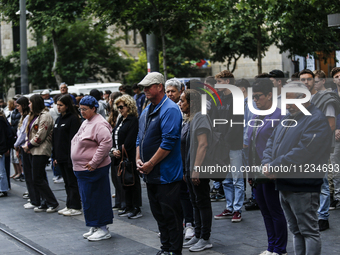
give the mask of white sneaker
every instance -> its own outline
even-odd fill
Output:
[[[107,227],[105,232],[102,228],[98,228],[98,230],[93,234],[87,238],[90,241],[98,241],[107,239],[111,238],[111,235]]]
[[[95,232],[99,229],[95,227],[91,227],[89,231],[89,232],[83,234],[83,237],[86,239],[93,234],[95,233],[93,232]]]
[[[82,214],[81,210],[71,209],[68,210],[63,213],[64,216],[73,216],[80,215]]]
[[[55,181],[54,179],[54,183],[64,183],[64,181],[63,177],[58,177]]]
[[[58,210],[58,214],[63,215],[63,213],[69,210],[66,206],[65,208],[64,208],[60,210]]]
[[[186,226],[185,230],[184,231],[185,236],[185,240],[189,240],[195,235],[194,226],[193,228],[191,223],[187,223]]]
[[[273,253],[267,250],[264,251],[258,255],[272,255]]]
[[[33,209],[37,206],[32,205],[30,202],[25,204],[22,206],[26,209]]]
[[[57,207],[49,207],[46,211],[47,213],[51,213],[56,212],[58,211],[59,205],[55,206]]]

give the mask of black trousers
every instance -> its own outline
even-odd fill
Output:
[[[135,184],[132,186],[123,186],[123,191],[124,189],[125,195],[126,207],[131,209],[134,208],[139,208],[141,204],[141,187],[140,178],[138,173],[137,170],[134,170],[135,180]]]
[[[181,182],[173,182],[175,183],[163,184],[147,184],[147,189],[150,206],[152,213],[154,217],[157,222],[159,230],[161,234],[160,240],[162,245],[161,248],[165,251],[172,252],[175,254],[181,254],[182,250],[183,242],[183,225],[182,210],[180,202],[180,198]]]
[[[189,190],[191,200],[194,211],[195,229],[195,236],[198,238],[204,238],[202,239],[207,240],[210,238],[212,222],[212,210],[210,196],[210,184],[209,186],[210,179],[200,179],[200,184],[198,185],[193,184],[190,177],[186,176],[187,183]]]
[[[26,154],[22,148],[20,149],[21,153],[23,168],[23,170],[25,177],[26,186],[28,191],[31,202],[30,201],[31,204],[36,206],[40,206],[41,204],[40,198],[41,198],[39,191],[34,185],[33,180],[32,162],[32,158],[31,154]],[[46,179],[46,174],[45,177]]]
[[[46,176],[46,174],[45,170],[49,157],[44,155],[30,155],[32,161],[33,177],[33,184],[40,194],[41,197],[45,200],[48,207],[55,207],[59,205],[52,191],[49,186]]]
[[[194,225],[193,206],[190,200],[190,195],[188,189],[187,183],[183,180],[181,182],[181,190],[180,194],[181,204],[182,207],[184,220],[185,224],[190,223],[194,226]]]
[[[121,176],[117,176],[117,172],[118,166],[114,165],[112,161],[111,166],[111,176],[112,182],[115,188],[115,206],[122,208],[125,208],[126,206],[125,192],[123,189],[121,178]]]
[[[72,167],[68,167],[68,163],[58,163],[62,176],[64,180],[67,197],[66,204],[67,208],[80,210],[81,208],[81,200],[79,192],[78,184],[77,179],[73,171]]]
[[[5,156],[5,166],[7,178],[8,183],[8,187],[11,189],[10,174],[10,156]]]

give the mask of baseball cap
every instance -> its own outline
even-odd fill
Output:
[[[40,94],[43,95],[50,94],[50,91],[46,89],[47,90],[45,90]]]
[[[275,69],[269,72],[270,77],[275,78],[285,78],[284,73],[280,70]]]
[[[154,84],[158,84],[162,83],[164,86],[164,77],[161,73],[157,72],[152,72],[148,74],[144,77],[144,78],[139,84],[138,82],[138,86],[142,86],[146,87],[150,86]]]

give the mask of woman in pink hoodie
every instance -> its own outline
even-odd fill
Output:
[[[112,146],[111,127],[109,123],[100,115],[96,113],[98,106],[97,100],[91,96],[86,96],[80,100],[80,112],[85,120],[71,142],[71,157],[73,165],[73,169],[78,181],[79,191],[81,196],[86,224],[90,227],[90,231],[82,235],[90,241],[97,241],[107,239],[111,237],[107,225],[112,223],[113,216],[109,177],[109,171],[111,160],[109,156],[109,152]]]

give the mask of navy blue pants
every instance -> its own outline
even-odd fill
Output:
[[[88,227],[98,227],[105,226],[113,222],[113,216],[111,194],[110,188],[109,173],[110,164],[104,167],[100,168],[93,171],[86,170],[82,171],[74,171],[78,181],[79,191],[82,201],[85,220]]]
[[[275,190],[275,182],[259,184],[256,187],[256,200],[260,208],[264,221],[268,238],[268,251],[277,253],[279,254],[286,253],[287,239],[287,225],[283,210],[282,210],[279,198],[279,191]]]

